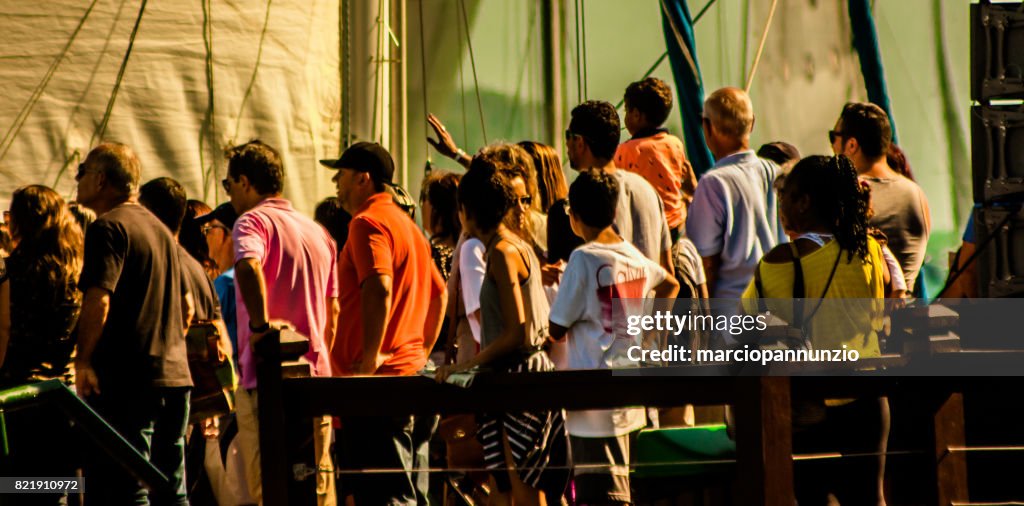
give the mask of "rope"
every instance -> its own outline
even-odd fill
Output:
[[[583,80],[582,84],[583,90],[583,98],[589,98],[588,87],[587,42],[586,29],[585,1],[580,0],[580,16],[582,52],[580,63],[581,61],[583,72]]]
[[[645,79],[651,75],[664,61],[670,53],[666,50],[650,67],[644,74],[641,80]],[[717,0],[709,0],[700,11],[693,19],[691,25],[695,25],[702,18],[705,13]],[[621,109],[624,104],[624,96],[615,106],[616,110]]]
[[[761,37],[757,51],[746,81],[745,91],[749,93],[755,75],[760,61],[767,37],[770,30],[774,15],[778,4],[778,0],[773,0],[765,26],[764,30]]]
[[[462,21],[464,26],[467,45],[469,50],[471,67],[473,75],[474,86],[480,119],[482,135],[484,140],[484,144],[488,144],[488,136],[487,136],[479,84],[476,70],[474,53],[464,0],[459,0],[459,4],[461,12]]]
[[[693,19],[691,24],[694,25],[700,20],[708,9],[714,4],[715,4],[716,0],[709,0]]]
[[[98,0],[93,0],[85,12],[60,53],[51,64],[40,82],[16,116],[14,121],[0,141],[0,146],[6,145],[0,153],[0,161],[4,158],[20,132],[32,110],[44,92],[59,65],[63,60],[87,19],[90,15]]]
[[[988,452],[1011,451],[1024,451],[1024,446],[981,446],[977,447],[947,447],[947,453],[972,452]]]
[[[272,0],[267,0],[267,5],[262,29],[258,45],[257,54],[253,70],[242,98],[238,113],[236,117],[233,140],[237,140],[240,130],[241,118],[246,104],[253,90],[261,60],[266,36],[268,29]]]
[[[465,98],[466,94],[465,87],[465,81],[463,60],[460,56],[458,60],[458,65],[460,88],[460,101],[461,107],[462,129],[463,140],[462,145],[468,145],[468,138],[469,132]],[[457,33],[457,44],[461,55],[461,46],[463,38],[462,31],[462,23],[456,23]]]
[[[430,112],[428,98],[426,61],[423,5],[426,0],[419,0],[418,4],[420,41],[422,88],[422,101],[425,115]],[[428,143],[424,143],[424,147],[427,164],[426,168],[428,173],[430,168],[430,151]],[[427,123],[423,121],[424,138],[430,137]]]
[[[350,0],[341,0],[339,23],[340,42],[342,55],[341,60],[339,81],[342,88],[340,94],[341,102],[341,124],[340,149],[344,150],[350,144],[351,136],[351,108],[350,104],[351,90],[351,76],[350,72],[351,58],[351,19],[350,12],[351,8]]]
[[[571,470],[590,469],[597,470],[615,467],[627,467],[631,469],[658,468],[669,466],[689,466],[735,464],[739,461],[735,458],[720,458],[714,459],[650,462],[632,462],[620,465],[603,463],[584,464],[550,465],[543,467],[547,470]],[[889,451],[883,452],[848,453],[829,453],[798,455],[792,455],[793,461],[814,460],[821,460],[886,456],[919,456],[925,453],[918,451]],[[429,468],[420,470],[416,472],[437,473],[449,473],[490,472],[516,470],[516,467],[499,466],[495,468]],[[370,469],[341,469],[335,470],[335,476],[358,474],[378,474],[404,472],[400,468],[372,468]]]
[[[134,44],[148,0],[142,0],[138,15],[129,39],[129,43],[123,59],[103,118],[99,126],[91,138],[89,143],[90,147],[97,138],[101,139],[105,133],[113,107],[116,101],[117,96]]]
[[[1020,506],[1024,505],[1024,502],[1016,501],[1011,501],[1007,502],[952,502],[951,505],[954,506]]]
[[[582,72],[581,46],[580,27],[579,17],[580,7],[580,0],[575,0],[574,20],[575,24],[576,59],[577,81],[577,92],[578,94],[577,103],[583,103],[583,94],[582,83],[583,79]]]
[[[516,99],[515,105],[504,130],[505,136],[508,137],[509,133],[518,117],[520,112],[522,100],[521,94],[522,90],[523,80],[526,75],[526,71],[531,60],[531,51],[535,37],[532,37],[536,22],[537,9],[536,8],[531,11],[528,23],[527,34],[529,34],[527,40],[527,45],[525,49],[525,55],[520,66],[519,74],[516,81],[517,85],[514,95]]]
[[[383,59],[382,55],[385,46],[383,42],[384,35],[383,20],[381,15],[384,10],[384,0],[378,1],[377,28],[377,53],[375,71],[375,78],[371,128],[371,137],[375,142],[379,142],[383,139],[378,138],[377,123],[378,108],[380,97],[383,93],[380,76]]]
[[[204,47],[206,51],[205,62],[206,79],[208,99],[208,108],[201,128],[200,128],[198,141],[199,147],[200,169],[203,173],[203,201],[209,200],[208,190],[216,167],[212,164],[208,168],[205,163],[204,142],[207,132],[211,138],[211,145],[216,141],[215,124],[215,111],[213,51],[212,16],[211,0],[202,0],[203,22],[203,35]],[[219,192],[215,192],[215,199],[219,203]]]

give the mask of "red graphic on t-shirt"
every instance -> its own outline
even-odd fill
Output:
[[[616,338],[631,339],[627,332],[627,316],[642,311],[642,300],[645,296],[644,289],[646,285],[646,273],[643,268],[626,268],[622,270],[616,270],[613,265],[605,264],[598,268],[596,275],[598,288],[596,293],[601,304],[602,316],[602,324],[605,332],[612,333]]]

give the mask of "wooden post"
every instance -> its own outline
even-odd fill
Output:
[[[793,478],[790,377],[781,377],[760,376],[737,378],[736,411],[737,480],[735,487],[737,504],[764,506],[792,506],[795,502]]]
[[[275,329],[263,335],[260,340],[253,343],[256,359],[257,381],[258,386],[257,403],[261,465],[262,495],[262,504],[275,505],[290,504],[288,496],[288,453],[286,433],[287,425],[284,406],[280,332]]]
[[[963,394],[955,391],[939,401],[934,412],[932,423],[934,466],[933,483],[938,505],[949,506],[956,502],[967,502],[968,496],[966,454],[962,452],[951,452],[949,448],[956,447],[962,448],[966,446]]]

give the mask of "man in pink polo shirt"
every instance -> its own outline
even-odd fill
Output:
[[[306,356],[313,366],[313,376],[331,376],[330,361],[326,342],[332,342],[338,308],[337,272],[335,268],[336,246],[326,231],[312,220],[294,210],[289,201],[282,198],[284,174],[281,158],[276,150],[257,139],[228,150],[228,177],[222,182],[239,217],[232,230],[236,276],[237,330],[241,384],[236,394],[236,407],[239,430],[238,436],[252,498],[261,499],[255,364],[250,342],[270,329],[270,319],[288,321],[297,332],[310,337],[310,348]],[[334,477],[329,448],[331,429],[330,417],[316,417],[314,421],[314,444],[319,470],[316,486],[319,506],[335,504]]]

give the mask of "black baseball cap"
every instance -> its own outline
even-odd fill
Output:
[[[230,230],[233,226],[238,216],[233,206],[229,202],[220,205],[209,213],[195,218],[195,222],[200,226],[215,219],[221,223]]]
[[[781,166],[791,161],[799,161],[801,156],[797,148],[792,144],[782,141],[775,141],[761,146],[756,153],[758,157],[770,160]]]
[[[352,145],[337,159],[323,159],[318,162],[324,166],[335,170],[343,168],[369,173],[372,179],[377,182],[393,185],[392,179],[395,171],[394,161],[389,152],[380,144],[368,142],[359,142]]]

